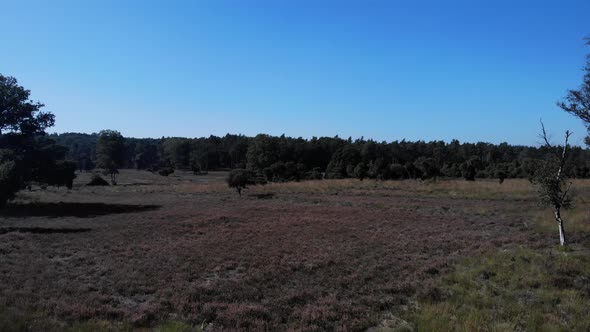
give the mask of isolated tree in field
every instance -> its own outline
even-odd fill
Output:
[[[582,85],[576,90],[569,90],[567,95],[562,102],[558,102],[558,106],[567,112],[574,115],[583,120],[589,130],[590,130],[590,53],[587,57],[586,65],[584,69],[585,73],[583,79]],[[590,145],[590,135],[586,139],[587,145]],[[590,38],[587,38],[587,44],[590,45]]]
[[[502,184],[506,178],[507,176],[507,172],[503,169],[497,169],[496,171],[495,169],[494,175],[497,179],[498,178],[499,183]]]
[[[568,157],[570,132],[566,130],[564,144],[562,147],[551,145],[543,124],[542,122],[542,133],[541,137],[545,145],[553,154],[550,159],[541,164],[535,175],[533,182],[537,185],[541,204],[552,208],[554,212],[554,217],[558,226],[560,242],[561,246],[566,245],[566,238],[564,228],[564,223],[560,210],[569,208],[571,204],[569,193],[572,183],[567,181],[567,177],[565,171],[566,162]]]
[[[97,161],[97,166],[105,171],[105,173],[110,174],[112,183],[116,185],[116,174],[118,174],[118,168],[122,166],[125,155],[124,137],[117,131],[111,130],[104,130],[99,133],[96,149]]]
[[[251,172],[247,170],[243,169],[235,169],[230,172],[226,180],[230,188],[235,188],[239,195],[241,196],[241,191],[247,187],[248,185],[252,184],[251,176]]]

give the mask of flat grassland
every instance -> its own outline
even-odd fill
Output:
[[[576,208],[565,213],[567,234],[573,244],[567,252],[556,248],[557,228],[551,221],[551,211],[537,207],[535,190],[527,180],[483,181],[444,180],[439,182],[330,180],[275,184],[248,188],[240,197],[224,183],[225,172],[199,176],[180,172],[164,177],[143,171],[122,170],[117,187],[86,187],[90,174],[79,174],[73,190],[50,188],[21,192],[16,202],[0,212],[0,330],[123,330],[149,328],[164,330],[341,330],[523,330],[541,328],[572,330],[590,329],[590,266],[587,249],[590,244],[589,205],[590,181],[575,180]]]

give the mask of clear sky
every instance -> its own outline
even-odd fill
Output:
[[[502,142],[537,145],[540,117],[557,141],[566,128],[575,131],[574,144],[581,144],[586,131],[581,122],[554,106],[569,88],[579,87],[583,74],[581,70],[590,47],[585,47],[583,37],[590,35],[590,0],[521,1],[517,0],[347,1],[295,0],[253,1],[140,1],[120,0],[48,1],[0,0],[2,32],[0,36],[0,74],[14,76],[58,118],[52,132],[96,132],[104,128],[120,130],[125,136],[144,137],[178,136],[195,137],[233,133],[252,135],[259,133],[305,137],[318,136],[364,137],[380,140],[448,140]]]

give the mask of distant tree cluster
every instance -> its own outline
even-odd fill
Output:
[[[420,141],[414,142],[406,141],[378,142],[361,138],[356,140],[333,137],[325,137],[308,139],[260,134],[254,137],[240,135],[212,136],[205,138],[173,138],[145,139],[125,138],[111,131],[104,131],[99,134],[62,134],[49,137],[69,148],[66,157],[77,161],[79,168],[87,169],[90,164],[107,170],[111,168],[110,162],[116,163],[116,168],[133,168],[150,170],[166,176],[175,169],[190,170],[198,174],[212,170],[247,169],[267,181],[277,182],[327,178],[332,179],[348,178],[389,180],[402,179],[462,178],[469,181],[479,178],[495,178],[501,181],[508,178],[533,178],[540,162],[552,154],[546,146],[537,147],[517,146],[507,144],[469,143],[435,141],[429,142]],[[590,177],[590,152],[580,147],[571,147],[568,157],[566,172],[572,177],[583,178]],[[117,160],[104,161],[102,147],[108,146],[99,142],[105,139],[105,135],[116,141]]]

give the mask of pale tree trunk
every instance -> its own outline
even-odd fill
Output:
[[[555,219],[558,224],[560,243],[561,247],[566,245],[565,233],[563,225],[563,220],[560,212],[562,203],[565,198],[565,193],[562,197],[561,202],[555,208]],[[557,181],[561,181],[561,178],[565,161],[567,144],[563,149],[561,161],[560,166],[557,173]],[[567,194],[567,189],[566,192]]]
[[[566,245],[566,241],[564,228],[563,225],[563,221],[560,214],[560,210],[558,207],[555,211],[555,220],[557,221],[558,225],[559,232],[560,244],[561,246],[565,246]]]
[[[565,142],[560,154],[556,153],[559,163],[555,179],[557,182],[558,187],[557,192],[551,193],[552,197],[552,204],[554,208],[555,220],[557,222],[558,226],[560,241],[560,246],[565,246],[566,242],[565,233],[560,211],[565,202],[566,202],[568,193],[571,186],[571,182],[562,192],[563,173],[567,158],[568,144],[569,139],[572,133],[568,130],[565,134]],[[553,149],[553,147],[550,143],[543,124],[541,121],[542,129],[542,137],[546,145],[549,149]]]

